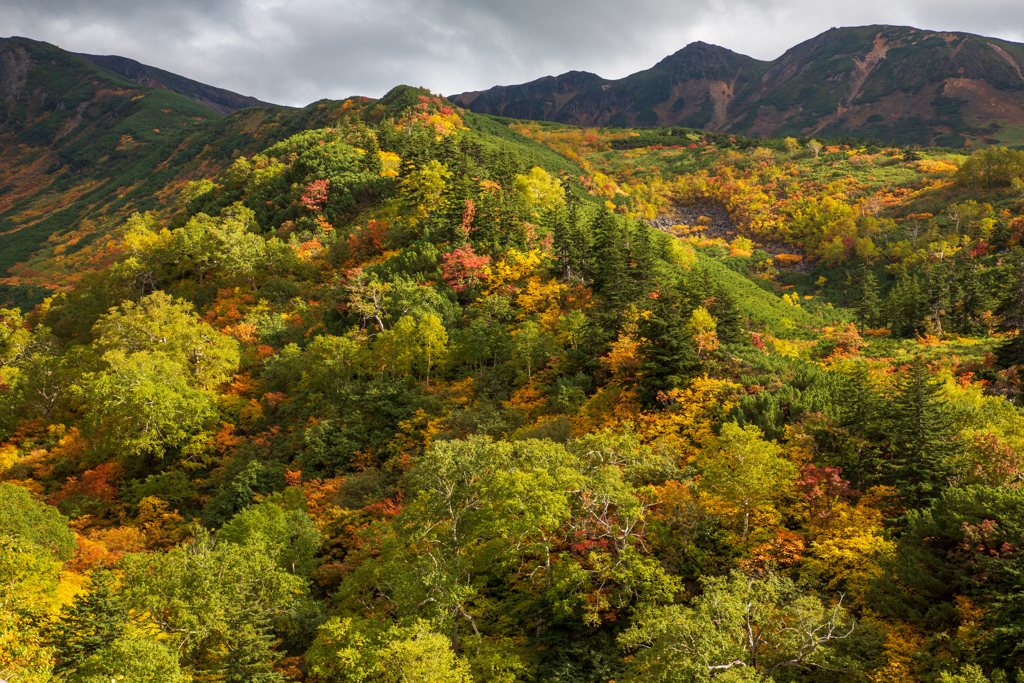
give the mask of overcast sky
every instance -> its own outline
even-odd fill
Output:
[[[827,0],[455,0],[45,0],[0,0],[0,35],[17,35],[42,40],[74,52],[120,55],[212,85],[280,104],[301,106],[323,98],[338,99],[352,95],[380,96],[397,84],[421,85],[444,95],[527,81],[572,70],[592,71],[606,78],[619,78],[648,67],[697,39],[765,60],[775,59],[790,47],[833,27],[873,24],[900,24],[935,30],[956,30],[1024,42],[1024,2],[1017,0],[859,0],[834,3]]]

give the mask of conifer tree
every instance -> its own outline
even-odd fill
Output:
[[[568,223],[569,259],[570,277],[575,277],[579,279],[585,279],[588,275],[592,275],[591,270],[593,266],[593,237],[588,225],[580,215],[580,209],[579,200],[574,198],[570,201],[567,219]]]
[[[858,288],[858,300],[856,304],[856,311],[861,335],[865,332],[866,327],[873,325],[877,317],[879,301],[877,284],[874,276],[867,264],[865,263]]]
[[[986,304],[978,273],[978,265],[962,256],[956,263],[950,296],[951,304],[951,323],[955,331],[964,334],[976,334],[983,329],[980,319]]]
[[[627,262],[627,247],[622,223],[607,207],[603,207],[590,223],[594,242],[593,282],[595,291],[607,301],[611,310],[618,313],[625,307],[629,300],[630,286]]]
[[[127,610],[114,590],[112,574],[105,571],[95,571],[92,578],[92,588],[89,592],[76,596],[71,604],[63,608],[59,616],[51,626],[50,644],[56,649],[57,662],[54,672],[74,672],[87,659],[96,652],[108,646],[123,635],[128,616]]]
[[[571,242],[568,211],[563,208],[559,208],[549,213],[553,254],[558,264],[559,277],[564,280],[569,280],[571,276],[570,255],[573,246]]]
[[[951,415],[940,395],[941,383],[931,376],[929,369],[923,358],[917,356],[902,373],[897,383],[896,392],[888,409],[889,415],[887,423],[889,453],[888,472],[895,485],[903,494],[908,504],[913,507],[926,506],[946,488],[953,471],[952,460],[958,449],[958,434]]]
[[[631,232],[629,243],[629,265],[632,299],[638,299],[654,289],[657,280],[655,266],[654,246],[650,228],[643,222],[635,224]]]
[[[889,294],[887,305],[890,321],[890,327],[892,335],[898,337],[910,337],[920,332],[925,310],[925,304],[917,277],[904,274],[897,282]]]
[[[643,376],[642,399],[648,406],[656,404],[659,392],[665,392],[682,385],[699,371],[700,362],[696,350],[689,321],[693,308],[689,303],[689,295],[684,280],[680,279],[674,286],[660,290],[656,299],[652,302],[650,316],[641,324],[641,335],[647,340],[641,351],[642,359],[640,369]]]
[[[736,299],[725,287],[719,286],[715,289],[713,300],[708,308],[709,312],[717,319],[717,336],[722,343],[737,344],[749,342],[749,337],[744,334],[743,318],[740,313]]]
[[[377,139],[374,135],[367,134],[364,139],[362,145],[365,149],[363,156],[363,163],[365,170],[378,175],[383,171],[383,163],[380,157],[380,148],[378,144]]]
[[[941,262],[927,265],[924,272],[925,284],[923,298],[927,306],[928,325],[934,334],[941,335],[943,331],[942,322],[943,316],[950,304],[950,281],[952,273],[946,262]]]
[[[1019,247],[1014,250],[1009,259],[1006,275],[1003,298],[995,311],[1001,318],[1000,326],[1003,330],[1016,333],[1016,335],[1005,342],[995,351],[1000,364],[1008,366],[1024,363],[1024,335],[1020,334],[1024,326],[1024,249]]]
[[[841,437],[840,442],[837,446],[839,452],[834,461],[842,467],[845,476],[855,488],[863,490],[871,486],[882,483],[882,459],[877,444],[884,440],[883,409],[880,398],[871,381],[866,367],[858,364],[844,382],[843,401],[837,416]]]

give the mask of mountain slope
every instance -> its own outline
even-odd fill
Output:
[[[776,60],[762,62],[713,45],[693,43],[649,69],[613,82],[588,73],[584,82],[577,71],[524,84],[453,96],[451,101],[478,112],[590,126],[685,126],[756,136],[838,136],[851,134],[893,142],[961,147],[967,142],[987,144],[1024,144],[1024,45],[962,33],[940,33],[905,27],[869,26],[831,30],[792,48]]]
[[[79,57],[141,85],[158,88],[164,88],[183,95],[220,113],[226,115],[243,108],[276,106],[258,99],[201,83],[127,58],[111,55],[105,56],[76,53]]]
[[[344,125],[354,115],[369,119],[400,118],[405,111],[420,104],[425,91],[399,85],[380,100],[356,97],[341,101],[320,101],[301,109],[286,107],[249,107],[226,116],[168,88],[139,85],[72,53],[42,42],[13,38],[0,41],[0,307],[16,305],[28,310],[51,290],[75,284],[86,273],[100,269],[117,257],[111,247],[131,212],[150,212],[165,221],[183,208],[182,191],[189,182],[215,177],[240,157],[248,157],[305,129]],[[524,162],[577,176],[580,170],[557,154],[484,116],[467,113],[465,122],[484,148],[513,148]]]
[[[344,103],[318,103],[303,110],[280,107],[247,109],[225,117],[212,109],[169,89],[141,86],[52,45],[20,38],[0,39],[0,302],[38,300],[38,286],[52,287],[73,283],[83,272],[100,266],[110,257],[103,249],[108,236],[132,211],[173,211],[176,207],[169,200],[171,190],[218,172],[239,155],[253,152],[304,128],[311,120],[327,122]]]

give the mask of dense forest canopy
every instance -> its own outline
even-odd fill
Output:
[[[1024,680],[1024,464],[1021,364],[1024,360],[1024,153],[997,147],[972,153],[886,148],[862,140],[752,139],[687,129],[605,130],[505,120],[467,113],[423,90],[402,87],[380,101],[342,107],[328,126],[309,128],[233,160],[223,173],[177,188],[172,211],[133,213],[118,231],[111,264],[29,310],[0,309],[0,676],[9,681],[354,681],[602,681],[889,681],[967,683]]]

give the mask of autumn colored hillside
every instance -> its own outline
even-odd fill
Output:
[[[399,86],[380,101],[323,102],[301,111],[249,110],[180,134],[179,148],[199,160],[144,195],[125,192],[109,209],[102,246],[47,252],[36,261],[75,277],[37,305],[0,309],[0,677],[9,681],[450,682],[987,682],[1023,680],[1024,442],[1021,377],[1024,312],[1024,153],[995,146],[970,155],[794,138],[760,140],[690,129],[588,129],[475,115],[423,90]],[[38,211],[21,230],[56,220],[35,195],[7,211]]]

